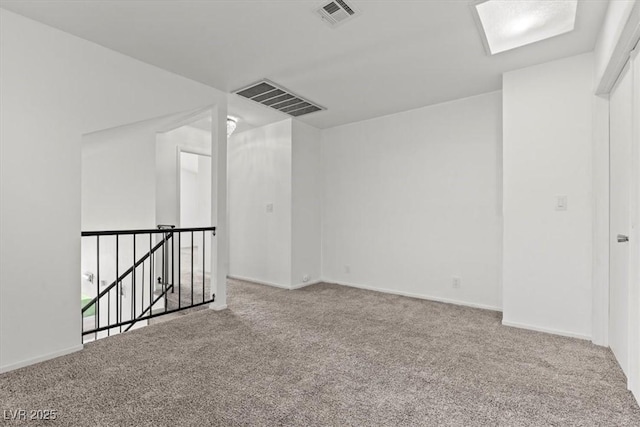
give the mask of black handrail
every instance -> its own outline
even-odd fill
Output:
[[[81,233],[82,237],[94,236],[117,235],[125,235],[148,234],[164,234],[174,232],[185,232],[212,231],[215,236],[216,227],[197,227],[195,228],[187,228],[155,229],[120,230],[96,231],[84,231]]]
[[[170,235],[165,237],[148,252],[136,262],[133,266],[128,269],[119,277],[89,302],[82,308],[82,313],[89,309],[97,300],[107,294],[114,287],[121,282],[130,274],[140,265],[167,242],[167,241],[174,236]],[[170,232],[165,231],[165,234],[170,234]]]

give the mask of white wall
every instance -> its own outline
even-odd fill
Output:
[[[592,308],[591,312],[592,320],[592,342],[597,345],[608,346],[609,290],[609,156],[609,99],[596,96],[593,99],[593,132],[592,155],[593,215],[592,246]]]
[[[180,224],[180,209],[178,180],[179,170],[179,150],[183,150],[211,155],[212,149],[211,132],[190,126],[181,126],[175,129],[158,134],[155,158],[156,164],[156,212],[158,224],[176,225]]]
[[[292,127],[290,118],[280,122],[232,135],[228,147],[228,190],[230,243],[230,264],[229,271],[231,276],[262,282],[284,287],[290,287],[292,266],[291,257],[292,234],[291,227],[292,210],[291,143]],[[267,212],[267,205],[273,205],[273,212]]]
[[[504,139],[503,145],[504,197],[503,323],[586,338],[591,337],[591,250],[592,240],[591,155],[593,88],[593,54],[585,54],[506,73],[503,79]],[[554,209],[558,195],[568,195],[568,209],[562,212]]]
[[[501,93],[495,92],[325,130],[322,135],[323,185],[322,251],[323,275],[326,280],[398,293],[497,309],[501,307],[500,271],[501,187]],[[460,277],[460,288],[452,288],[452,277]]]
[[[201,226],[211,226],[211,209],[212,205],[211,194],[211,166],[212,168],[211,156],[199,156],[198,159],[199,170],[197,179],[198,203],[199,216],[198,223]]]
[[[156,224],[156,193],[156,132],[167,124],[168,118],[159,118],[96,132],[85,135],[82,140],[82,175],[81,179],[82,197],[81,201],[82,209],[82,230],[100,230],[150,228],[155,228]]]
[[[322,186],[321,163],[321,134],[320,130],[293,119],[292,124],[292,277],[291,281],[293,286],[314,282],[321,279],[321,208]],[[304,276],[308,276],[305,283]]]
[[[226,96],[219,91],[141,62],[47,26],[0,9],[0,185],[0,264],[0,370],[4,371],[75,350],[80,349],[80,298],[81,158],[80,141],[83,134],[217,103],[226,103]],[[220,256],[223,271],[226,255]],[[221,149],[225,153],[226,139]]]

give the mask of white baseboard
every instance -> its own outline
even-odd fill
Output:
[[[264,285],[290,290],[298,289],[303,287],[308,286],[322,282],[322,280],[313,281],[309,282],[305,282],[294,285],[286,285],[273,282],[270,282],[258,279],[248,277],[233,275],[226,276],[231,279],[234,279]]]
[[[591,336],[583,334],[581,334],[549,328],[545,328],[526,324],[515,322],[507,321],[503,320],[502,323],[505,326],[529,330],[546,333],[568,337],[572,338],[576,338],[586,340],[591,340]]]
[[[45,361],[76,352],[83,349],[83,344],[78,344],[78,345],[65,349],[32,358],[28,359],[18,362],[6,365],[0,366],[0,373],[8,372],[17,369]]]
[[[209,305],[209,309],[216,311],[220,311],[224,310],[228,308],[227,304],[220,304],[212,303],[210,304]]]
[[[391,294],[426,300],[464,306],[494,311],[502,312],[502,308],[494,306],[469,302],[452,299],[433,296],[424,294],[420,294],[385,288],[381,288],[365,285],[347,282],[328,279],[325,279],[324,282],[337,284],[345,286]]]
[[[291,288],[287,285],[281,284],[273,282],[270,282],[262,280],[249,277],[234,275],[228,275],[227,277],[231,279],[233,279],[250,282],[280,288],[285,289],[289,289]]]
[[[324,282],[321,280],[314,280],[316,281],[302,282],[297,284],[290,287],[291,290],[299,289],[305,287]]]

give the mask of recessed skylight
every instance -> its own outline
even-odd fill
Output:
[[[484,42],[490,54],[495,54],[566,33],[574,29],[577,6],[577,0],[482,0],[473,2],[472,6],[477,16],[477,21],[485,38]]]

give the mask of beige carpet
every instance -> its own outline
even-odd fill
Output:
[[[193,280],[193,288],[191,285],[191,273],[187,268],[183,268],[181,276],[180,287],[174,286],[173,292],[167,292],[166,297],[166,304],[167,310],[175,310],[180,309],[182,310],[153,318],[148,320],[148,324],[152,325],[165,322],[197,311],[209,309],[207,304],[185,309],[183,307],[188,307],[194,304],[198,304],[211,299],[211,290],[209,273],[204,279],[201,272],[194,273]],[[162,309],[153,310],[153,314],[160,313],[164,310],[164,306]],[[159,295],[162,293],[158,290],[155,295]]]
[[[640,410],[625,386],[624,378],[610,351],[583,341],[500,326],[500,313],[400,297],[323,283],[291,292],[232,280],[229,287],[229,310],[218,312],[203,310],[177,319],[88,344],[84,351],[0,375],[0,409],[56,409],[59,418],[40,425],[107,426],[311,425],[540,426],[640,426]],[[4,420],[7,425],[21,424]]]

